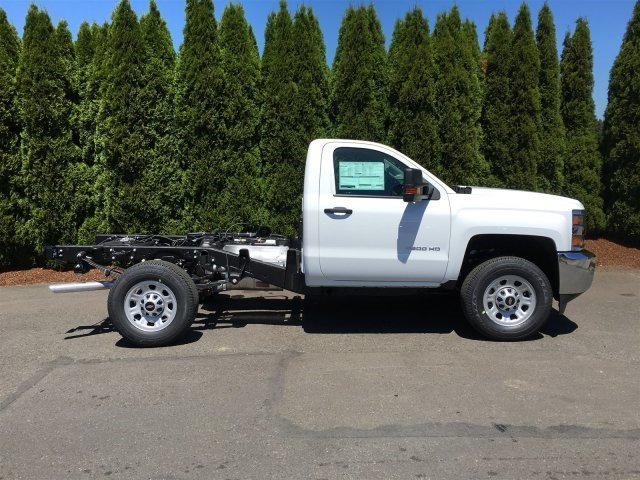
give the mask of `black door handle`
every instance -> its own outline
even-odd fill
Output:
[[[333,208],[328,208],[324,209],[324,213],[329,214],[344,214],[349,215],[353,213],[353,210],[345,208],[346,207],[335,207]]]

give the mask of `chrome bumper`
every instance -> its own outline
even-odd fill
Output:
[[[596,256],[587,250],[572,252],[558,252],[559,276],[559,295],[571,295],[584,293],[591,286],[594,275],[596,263]]]
[[[594,254],[586,250],[572,252],[558,252],[559,280],[559,287],[558,291],[559,297],[559,312],[563,314],[567,303],[589,289],[593,281],[596,263],[596,258]]]

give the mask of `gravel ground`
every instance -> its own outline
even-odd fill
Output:
[[[100,280],[105,278],[99,271],[93,270],[85,275],[77,275],[71,271],[60,271],[42,268],[33,268],[0,272],[0,286],[24,285],[44,283],[55,283]],[[640,269],[640,248],[627,247],[605,239],[586,240],[586,248],[596,254],[598,258],[598,267],[615,270],[630,269]]]

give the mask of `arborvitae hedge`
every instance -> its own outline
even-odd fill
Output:
[[[259,223],[266,222],[260,187],[259,129],[261,96],[260,87],[260,61],[256,41],[251,28],[247,22],[242,6],[230,4],[226,7],[220,21],[219,38],[224,81],[221,116],[220,159],[220,167],[227,182],[219,196],[215,211],[218,225],[227,226],[237,222]]]
[[[491,16],[485,35],[484,54],[484,92],[481,122],[483,130],[482,152],[492,167],[492,172],[503,187],[508,176],[507,172],[511,170],[512,141],[511,132],[512,127],[511,110],[511,95],[512,33],[506,13],[502,12]]]
[[[291,184],[295,181],[293,175],[296,170],[293,164],[296,160],[290,156],[296,151],[297,140],[296,89],[293,65],[293,22],[284,0],[278,12],[269,15],[265,32],[265,44],[261,67],[263,94],[263,102],[261,112],[261,131],[260,152],[262,157],[263,197],[270,211],[270,223],[276,229],[292,234],[294,230],[291,220],[290,208],[292,203]]]
[[[511,96],[511,128],[512,134],[511,161],[509,165],[505,165],[503,181],[507,187],[528,190],[537,190],[537,167],[540,145],[540,98],[538,86],[540,64],[536,46],[528,7],[523,3],[517,15],[513,30],[510,92]]]
[[[313,139],[329,136],[330,127],[329,114],[329,70],[327,64],[323,35],[318,20],[310,7],[301,6],[294,16],[292,36],[293,36],[293,77],[296,87],[296,113],[298,129],[296,138],[297,144],[296,150],[292,154],[296,169],[296,178],[295,182],[298,189],[295,195],[298,207],[302,191],[302,181],[308,145]]]
[[[20,246],[25,243],[17,239],[16,231],[19,215],[19,204],[21,193],[19,188],[20,174],[20,125],[18,116],[16,84],[16,70],[18,63],[20,51],[20,44],[16,30],[8,21],[4,10],[0,9],[0,266],[14,261],[20,257]]]
[[[454,6],[449,13],[439,14],[434,30],[433,39],[436,74],[435,93],[438,122],[438,134],[441,142],[442,176],[443,180],[451,184],[479,185],[485,182],[489,175],[489,166],[480,152],[480,145],[482,134],[479,120],[482,106],[480,75],[477,56],[473,45],[469,41],[469,29],[463,27],[458,8]]]
[[[223,77],[221,57],[218,41],[218,27],[215,19],[212,0],[186,0],[186,20],[183,43],[180,49],[176,70],[176,100],[174,113],[176,125],[176,154],[186,175],[184,186],[184,191],[186,198],[186,209],[182,216],[183,230],[210,230],[222,227],[215,217],[218,196],[225,184],[219,165],[220,132],[221,128],[220,116],[222,107]]]
[[[560,111],[560,73],[556,40],[556,32],[551,10],[545,2],[539,13],[536,34],[536,40],[540,62],[539,84],[541,110],[540,115],[541,120],[540,129],[540,145],[538,163],[538,186],[540,190],[552,193],[561,193],[564,181],[563,171],[566,142],[564,127]]]
[[[99,162],[104,174],[103,181],[99,187],[105,192],[102,220],[111,231],[121,231],[145,233],[153,226],[147,221],[152,214],[144,194],[143,177],[150,167],[153,154],[151,133],[147,131],[147,120],[150,106],[144,100],[144,91],[146,87],[145,69],[147,57],[144,41],[137,17],[127,0],[121,0],[113,15],[108,42],[105,66],[106,73],[100,111],[97,138]]]
[[[146,57],[143,75],[145,80],[141,95],[146,110],[144,124],[144,128],[148,138],[149,162],[145,172],[141,174],[142,185],[141,192],[145,197],[149,209],[144,228],[149,231],[162,231],[166,233],[179,233],[182,228],[179,217],[184,205],[183,184],[183,176],[175,149],[173,121],[173,75],[176,56],[171,37],[165,21],[161,17],[155,1],[151,0],[149,12],[141,17],[140,24],[143,41],[146,49]]]
[[[382,28],[372,5],[355,8],[350,6],[345,13],[339,33],[337,49],[333,65],[332,84],[332,113],[335,126],[335,136],[339,138],[354,138],[373,141],[384,141],[386,137],[388,78],[387,59]]]
[[[322,31],[311,9],[300,6],[293,20],[284,1],[268,20],[262,61],[252,32],[239,5],[228,5],[218,25],[214,17],[213,0],[186,0],[185,38],[178,55],[154,0],[139,23],[127,0],[122,0],[114,11],[112,25],[81,24],[75,45],[64,21],[55,29],[46,13],[31,6],[21,40],[0,9],[0,266],[41,260],[43,244],[65,242],[91,243],[94,233],[109,231],[182,233],[189,230],[227,228],[233,222],[267,223],[280,233],[295,234],[299,215],[307,144],[313,138],[331,136],[388,142],[453,184],[506,185],[541,190],[576,197],[586,204],[589,231],[600,232],[605,224],[600,193],[600,163],[593,100],[592,52],[587,23],[579,19],[573,36],[566,40],[559,72],[553,17],[546,3],[539,12],[535,42],[526,5],[521,8],[512,31],[503,12],[492,17],[487,30],[484,51],[480,52],[474,23],[462,19],[457,8],[438,16],[432,35],[420,9],[415,8],[396,24],[389,53],[385,52],[382,30],[373,7],[348,8],[342,21],[332,73],[327,66]],[[640,242],[640,139],[640,85],[640,5],[638,1],[612,73],[602,141],[609,230],[628,241]]]
[[[439,139],[437,133],[437,120],[435,108],[435,77],[433,55],[428,23],[420,9],[416,7],[406,15],[404,19],[396,22],[389,53],[389,67],[390,75],[389,96],[390,112],[389,143],[394,147],[435,173],[441,170],[439,151]]]
[[[291,176],[286,185],[282,185],[289,196],[289,204],[286,208],[288,215],[287,226],[289,231],[296,233],[302,211],[301,210],[304,174],[308,145],[314,139],[330,136],[329,107],[329,71],[326,58],[323,35],[318,21],[310,7],[301,6],[294,15],[292,32],[293,44],[292,72],[296,90],[294,111],[296,127],[293,149],[290,153]]]
[[[592,94],[593,90],[593,55],[588,24],[585,19],[579,18],[576,23],[576,27],[573,36],[566,34],[561,63],[561,109],[567,137],[567,149],[564,166],[565,186],[564,191],[565,195],[578,199],[586,206],[586,227],[593,232],[601,231],[606,223],[602,208],[603,202],[600,195],[601,187],[601,161],[598,145],[594,102]]]
[[[609,102],[605,114],[602,150],[604,157],[607,205],[610,210],[609,227],[618,237],[627,239],[637,244],[640,244],[640,0],[635,5],[632,18],[627,27],[620,52],[615,60],[611,73],[608,98]]]
[[[33,247],[32,256],[38,256],[46,244],[75,241],[75,233],[70,198],[73,187],[69,173],[69,165],[77,156],[77,149],[73,143],[70,121],[72,110],[72,102],[68,95],[68,46],[65,32],[56,32],[47,13],[32,5],[27,15],[23,40],[23,48],[17,71],[18,105],[23,128],[21,134],[21,184],[24,194],[22,209],[25,221],[17,226],[17,235]]]
[[[104,166],[98,160],[97,135],[100,107],[105,86],[105,66],[107,55],[109,26],[105,24],[101,26],[94,24],[89,27],[86,23],[80,30],[76,43],[76,59],[75,82],[79,97],[73,117],[73,124],[76,131],[74,135],[81,151],[79,162],[75,164],[73,182],[77,186],[74,197],[74,214],[78,217],[76,221],[80,225],[77,242],[84,244],[92,243],[94,234],[109,230],[103,215],[106,196],[108,192],[103,181],[106,174]]]

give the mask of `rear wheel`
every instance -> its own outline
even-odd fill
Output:
[[[500,340],[517,340],[526,338],[538,332],[547,320],[551,311],[552,303],[552,291],[550,283],[545,274],[534,263],[519,257],[504,256],[488,260],[474,268],[464,280],[461,290],[461,300],[465,315],[471,325],[482,334],[490,338]]]
[[[131,342],[139,346],[161,346],[171,344],[186,331],[193,321],[198,309],[198,291],[193,281],[185,271],[176,265],[166,261],[152,260],[135,265],[127,269],[116,281],[109,294],[108,301],[108,309],[110,320],[121,335]]]

